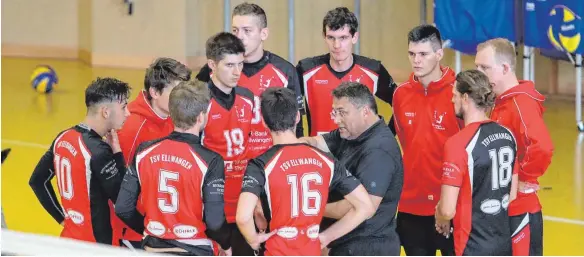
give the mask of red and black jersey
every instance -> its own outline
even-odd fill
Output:
[[[511,232],[508,211],[513,174],[517,174],[517,165],[516,160],[517,154],[515,138],[510,130],[492,121],[469,123],[464,129],[447,140],[444,149],[445,154],[443,166],[442,184],[460,188],[456,209],[456,214],[453,221],[455,249],[456,255],[511,255]]]
[[[251,125],[258,122],[258,116],[254,114],[254,102],[257,102],[252,92],[248,89],[237,86],[229,94],[225,94],[210,81],[209,85],[211,96],[211,101],[207,113],[207,123],[202,134],[202,144],[206,147],[220,154],[223,158],[225,162],[225,210],[228,222],[235,223],[235,217],[237,202],[241,188],[241,183],[246,166],[249,159],[247,155],[247,147],[251,131]]]
[[[241,192],[250,192],[260,197],[266,218],[270,221],[270,230],[278,230],[277,234],[266,241],[266,255],[320,255],[320,242],[318,237],[322,218],[328,198],[329,190],[335,190],[343,195],[349,194],[361,183],[330,155],[305,144],[290,144],[288,145],[276,145],[259,157],[250,161],[247,168]]]
[[[225,219],[223,202],[224,176],[224,162],[220,155],[202,146],[198,136],[186,133],[172,132],[169,136],[141,144],[135,155],[124,179],[116,205],[116,212],[120,218],[134,230],[139,233],[182,244],[189,246],[206,245],[212,247],[212,242],[208,238],[214,239],[225,249],[229,249],[229,234]],[[139,196],[142,200],[145,216],[138,212],[136,207]]]
[[[299,109],[303,113],[303,101],[297,73],[293,65],[279,56],[268,51],[264,51],[264,54],[261,59],[253,63],[244,63],[242,74],[238,82],[239,85],[252,91],[255,96],[260,97],[263,92],[268,88],[273,87],[286,87],[292,90],[296,93]],[[272,139],[268,129],[261,123],[261,115],[259,98],[257,98],[254,115],[257,115],[253,124],[248,146],[248,154],[249,158],[254,158],[266,151],[272,144]],[[211,70],[206,64],[197,75],[197,79],[206,82],[210,81]],[[302,122],[298,122],[296,133],[298,137],[303,137],[303,131]]]
[[[305,106],[308,122],[310,136],[315,136],[321,134],[327,133],[337,128],[331,116],[332,108],[332,91],[344,81],[360,82],[369,88],[371,92],[384,101],[392,105],[393,90],[397,87],[394,81],[380,61],[353,54],[353,64],[349,69],[343,72],[338,72],[332,69],[330,65],[330,54],[323,55],[304,59],[299,62],[297,66],[297,71],[300,78],[302,93],[305,97],[306,107]]]
[[[43,206],[59,224],[64,221],[64,228],[60,236],[85,241],[107,244],[113,244],[111,218],[114,214],[109,201],[115,202],[125,173],[125,165],[124,158],[121,152],[114,154],[111,148],[97,132],[82,124],[81,124],[60,133],[38,163],[30,179],[30,185]],[[56,175],[58,188],[61,198],[61,205],[57,200],[53,187],[50,181]]]

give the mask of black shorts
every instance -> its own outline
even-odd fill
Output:
[[[159,253],[172,255],[189,256],[213,256],[213,250],[212,246],[208,245],[194,245],[186,244],[179,242],[175,240],[168,240],[162,239],[155,237],[147,236],[143,239],[142,243],[143,249],[144,247],[157,248],[159,249],[164,248],[180,248],[185,250],[185,252],[177,252],[173,251],[167,252],[159,252]]]
[[[397,219],[397,231],[401,244],[404,248],[406,255],[423,256],[436,256],[436,250],[440,250],[442,256],[455,256],[453,237],[451,236],[448,238],[438,233],[435,228],[435,220],[434,216],[421,216],[400,212],[398,212]]]
[[[399,256],[401,251],[399,240],[398,238],[361,238],[357,240],[351,240],[346,242],[341,245],[331,248],[327,255],[332,256]]]
[[[543,222],[542,211],[533,214],[529,213],[516,216],[511,216],[510,221],[512,237],[513,256],[543,256]]]

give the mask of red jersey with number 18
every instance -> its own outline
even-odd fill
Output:
[[[247,146],[253,120],[257,115],[253,115],[254,107],[254,95],[250,90],[238,86],[232,90],[230,94],[226,94],[220,90],[210,80],[209,85],[211,93],[211,100],[207,114],[208,121],[203,133],[202,142],[204,146],[220,154],[223,158],[225,162],[225,212],[226,218],[229,223],[234,223],[238,197],[241,190],[241,184],[243,176],[247,163]]]

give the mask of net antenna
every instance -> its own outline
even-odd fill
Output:
[[[131,15],[133,14],[134,0],[124,0],[124,3],[127,5],[128,9],[128,15],[132,16]]]

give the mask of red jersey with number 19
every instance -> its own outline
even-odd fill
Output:
[[[229,223],[234,223],[238,197],[241,189],[241,184],[243,176],[247,163],[247,145],[253,120],[258,115],[253,115],[254,107],[254,96],[252,92],[246,88],[238,87],[234,88],[229,95],[224,93],[220,90],[210,80],[209,85],[211,93],[211,101],[207,112],[208,120],[207,124],[203,132],[202,142],[204,146],[220,154],[223,158],[225,162],[225,212],[226,218]]]

